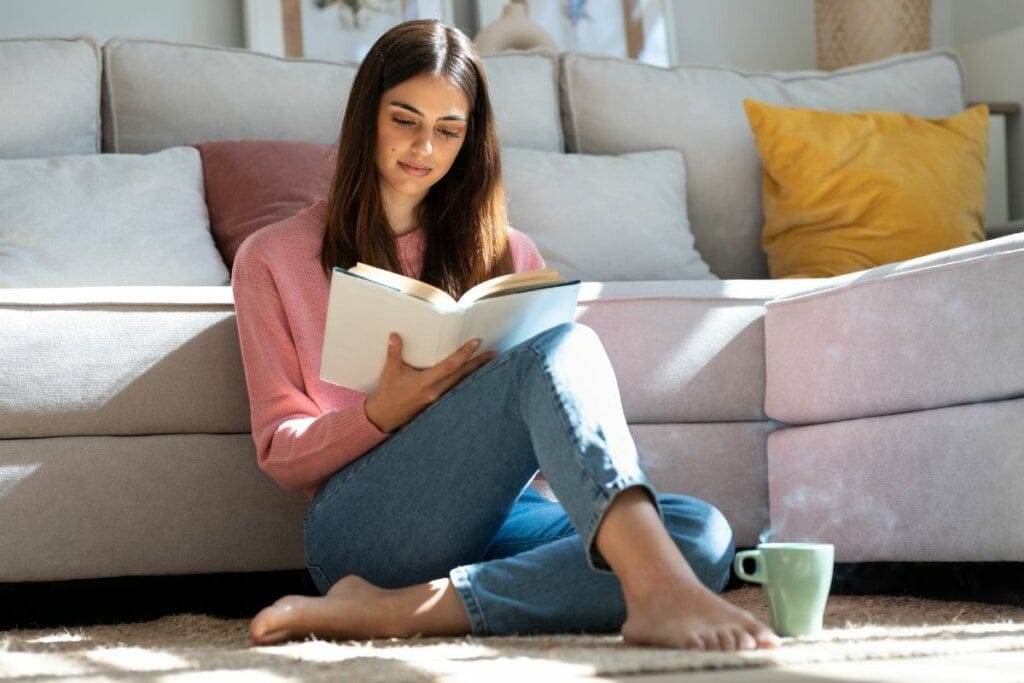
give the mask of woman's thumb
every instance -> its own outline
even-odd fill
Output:
[[[389,362],[401,361],[402,343],[400,336],[393,332],[389,334],[387,355]]]

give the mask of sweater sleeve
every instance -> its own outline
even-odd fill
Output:
[[[286,490],[305,490],[309,496],[332,474],[388,437],[366,419],[362,397],[349,404],[324,413],[304,391],[300,365],[280,298],[276,293],[236,277],[232,282],[243,364],[250,401],[252,432],[261,469]]]

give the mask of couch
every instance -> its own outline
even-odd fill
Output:
[[[657,68],[611,57],[526,50],[485,57],[505,158],[512,223],[534,237],[551,263],[585,279],[577,317],[599,333],[618,375],[626,414],[650,477],[660,489],[702,496],[725,512],[741,548],[765,539],[834,541],[838,561],[1024,560],[1024,305],[1024,237],[1009,230],[980,243],[833,278],[770,280],[761,245],[761,168],[741,105],[742,98],[837,110],[890,109],[936,118],[965,107],[961,61],[949,50],[905,55],[836,72],[750,73],[716,67]],[[0,582],[301,568],[304,495],[280,490],[256,465],[227,267],[165,252],[122,253],[117,245],[96,254],[67,250],[37,285],[0,285]],[[25,169],[16,160],[152,155],[203,141],[265,139],[332,144],[356,66],[310,60],[289,60],[232,49],[117,37],[101,47],[87,36],[0,40],[0,168],[8,164],[8,203],[41,189],[19,184]],[[196,202],[195,156],[174,152],[193,174],[179,184],[183,202]],[[53,193],[31,205],[68,213],[68,194]],[[18,254],[6,248],[0,231],[0,275]],[[60,276],[73,265],[84,279],[69,283]],[[213,254],[214,241],[187,246]],[[203,225],[201,205],[187,219]]]

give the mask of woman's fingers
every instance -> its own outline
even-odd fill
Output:
[[[477,356],[471,359],[460,369],[456,383],[472,374],[478,369],[494,358],[498,355],[493,351],[488,351]]]
[[[410,420],[461,380],[470,375],[495,356],[494,351],[473,356],[479,346],[481,340],[475,339],[463,345],[432,368],[419,370],[406,365],[402,358],[403,342],[397,333],[391,333],[388,340],[387,359],[377,390],[367,398],[365,409],[368,419],[382,431],[392,431]]]
[[[496,356],[496,352],[490,351],[469,359],[446,376],[440,377],[435,385],[438,389],[438,394],[442,394],[473,373]]]
[[[428,371],[430,374],[430,381],[433,383],[443,382],[446,378],[459,371],[473,355],[479,347],[481,339],[474,339],[465,343]]]

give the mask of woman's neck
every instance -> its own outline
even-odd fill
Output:
[[[393,233],[397,237],[413,232],[421,226],[420,213],[422,198],[418,199],[402,195],[382,192],[382,201],[385,214]]]

